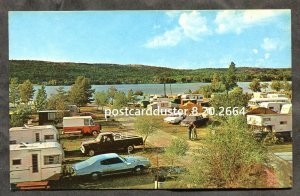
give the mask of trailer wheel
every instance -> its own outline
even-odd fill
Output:
[[[128,153],[129,154],[133,152],[134,150],[134,146],[132,145],[128,145],[130,146],[126,146],[128,147],[126,148]]]
[[[98,131],[94,130],[93,132],[92,130],[92,135],[95,136],[99,135],[98,134]]]
[[[91,150],[88,151],[89,156],[94,156],[95,155],[95,151],[91,149]]]

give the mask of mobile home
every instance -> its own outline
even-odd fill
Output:
[[[44,142],[42,143],[37,143],[27,144],[23,143],[10,145],[10,183],[28,182],[41,181],[55,180],[59,179],[62,173],[62,162],[64,158],[64,152],[62,148],[59,143],[55,142]]]
[[[24,127],[16,127],[10,128],[9,132],[10,138],[10,144],[28,143],[43,142],[54,142],[58,141],[59,137],[59,135],[58,131],[55,127],[51,125],[37,126],[28,125],[24,125]]]
[[[272,103],[277,102],[284,103],[288,104],[291,103],[290,99],[285,97],[282,97],[278,98],[253,98],[249,100],[248,105],[250,107],[259,107],[261,103],[266,102],[274,102]]]
[[[181,105],[183,105],[188,102],[189,102],[189,101],[194,103],[197,104],[201,105],[202,102],[204,102],[204,96],[201,94],[185,94],[181,95]]]

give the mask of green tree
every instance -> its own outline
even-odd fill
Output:
[[[28,102],[32,100],[35,90],[34,91],[33,84],[28,80],[25,81],[21,84],[20,84],[19,88],[21,101],[26,104],[28,104]]]
[[[267,163],[267,155],[266,148],[259,142],[255,140],[251,131],[248,127],[244,116],[232,116],[221,122],[221,124],[210,128],[210,133],[203,142],[203,147],[198,150],[194,155],[194,160],[189,166],[187,174],[184,178],[191,188],[196,188],[213,187],[218,188],[255,187],[257,183],[264,181],[264,177],[262,174],[265,168],[264,167]]]
[[[61,121],[64,116],[65,112],[66,108],[67,110],[67,105],[69,104],[68,99],[68,95],[66,91],[65,92],[64,87],[60,87],[56,90],[56,94],[53,94],[48,98],[47,103],[47,109],[54,110],[58,110],[57,116],[57,120],[60,121]]]
[[[45,86],[43,86],[39,89],[38,89],[36,97],[34,103],[36,110],[38,111],[46,109],[47,105],[47,94],[45,88]]]
[[[106,92],[102,91],[103,92],[96,92],[94,96],[94,99],[97,105],[97,110],[100,106],[102,107],[102,111],[103,111],[103,107],[108,104],[108,96]]]
[[[9,89],[9,102],[14,104],[14,107],[16,107],[16,105],[19,101],[20,100],[20,96],[19,87],[18,80],[17,78],[13,78],[10,80]]]
[[[267,88],[268,90],[269,84],[267,83],[262,83],[261,85],[261,89],[265,90],[263,91],[266,92]]]
[[[160,119],[159,119],[154,116],[140,116],[135,119],[135,122],[134,126],[138,133],[144,138],[143,143],[144,141],[144,149],[145,147],[146,141],[148,137],[156,132],[160,129],[162,125],[161,124]]]
[[[115,88],[117,87],[111,86],[108,88],[108,92],[107,93],[109,98],[111,102],[112,105],[113,103],[113,102],[115,95],[118,90]]]
[[[277,80],[272,80],[272,82],[270,86],[272,90],[278,91],[277,92],[281,90],[282,88],[281,82]]]
[[[230,62],[232,63],[230,64],[225,77],[223,80],[225,85],[225,87],[227,91],[231,90],[235,87],[237,86],[236,68],[236,67],[234,62]]]
[[[22,126],[27,123],[30,118],[31,112],[32,112],[30,106],[26,105],[18,105],[15,111],[11,113],[10,114],[10,126],[13,127],[17,127]]]
[[[288,92],[292,91],[292,87],[291,83],[289,83],[285,78],[283,82],[282,81],[282,85],[281,85],[283,90],[287,92]]]
[[[80,106],[86,105],[87,103],[91,103],[93,95],[95,91],[91,86],[90,81],[89,79],[84,77],[85,76],[78,76],[75,82],[76,83],[72,85],[70,90],[69,93],[69,99],[70,103]]]
[[[124,92],[121,92],[119,91],[115,93],[113,107],[116,108],[121,108],[127,105],[127,98]]]
[[[250,84],[249,83],[249,88],[254,92],[260,92],[261,91],[261,87],[260,80],[256,78],[255,79],[254,78]]]
[[[187,151],[189,150],[189,146],[187,141],[184,139],[179,137],[177,138],[172,139],[170,146],[167,147],[165,152],[167,157],[170,159],[171,159],[171,164],[173,167],[173,162],[180,157],[185,156]]]
[[[129,102],[133,101],[133,97],[134,93],[132,89],[131,89],[128,91],[127,98]]]
[[[144,94],[143,91],[140,90],[136,90],[134,93],[134,95],[138,95],[142,96]]]

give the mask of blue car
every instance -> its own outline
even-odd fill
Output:
[[[94,156],[84,161],[77,163],[72,166],[72,176],[79,176],[90,175],[93,179],[97,179],[102,176],[118,174],[125,173],[134,173],[139,174],[143,172],[143,171],[151,166],[149,159],[144,157],[138,156],[126,156],[122,157],[115,153],[110,153]]]

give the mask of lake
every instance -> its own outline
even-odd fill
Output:
[[[96,92],[99,91],[104,91],[108,90],[109,87],[112,86],[116,87],[119,91],[122,91],[126,93],[131,89],[134,91],[139,90],[143,91],[146,94],[164,94],[164,85],[162,84],[120,84],[116,85],[92,85],[92,88],[96,90]],[[166,84],[166,90],[167,94],[182,94],[188,92],[189,89],[193,91],[197,90],[201,86],[209,84],[210,83],[176,83],[172,84]],[[61,86],[46,86],[46,91],[48,96],[56,93],[56,89],[57,89]],[[244,92],[251,92],[251,91],[248,87],[248,86],[250,82],[238,82],[238,85],[243,88]],[[34,86],[35,92],[35,94],[40,87],[41,89],[41,86]],[[64,90],[69,90],[71,86],[62,86],[66,89]]]

